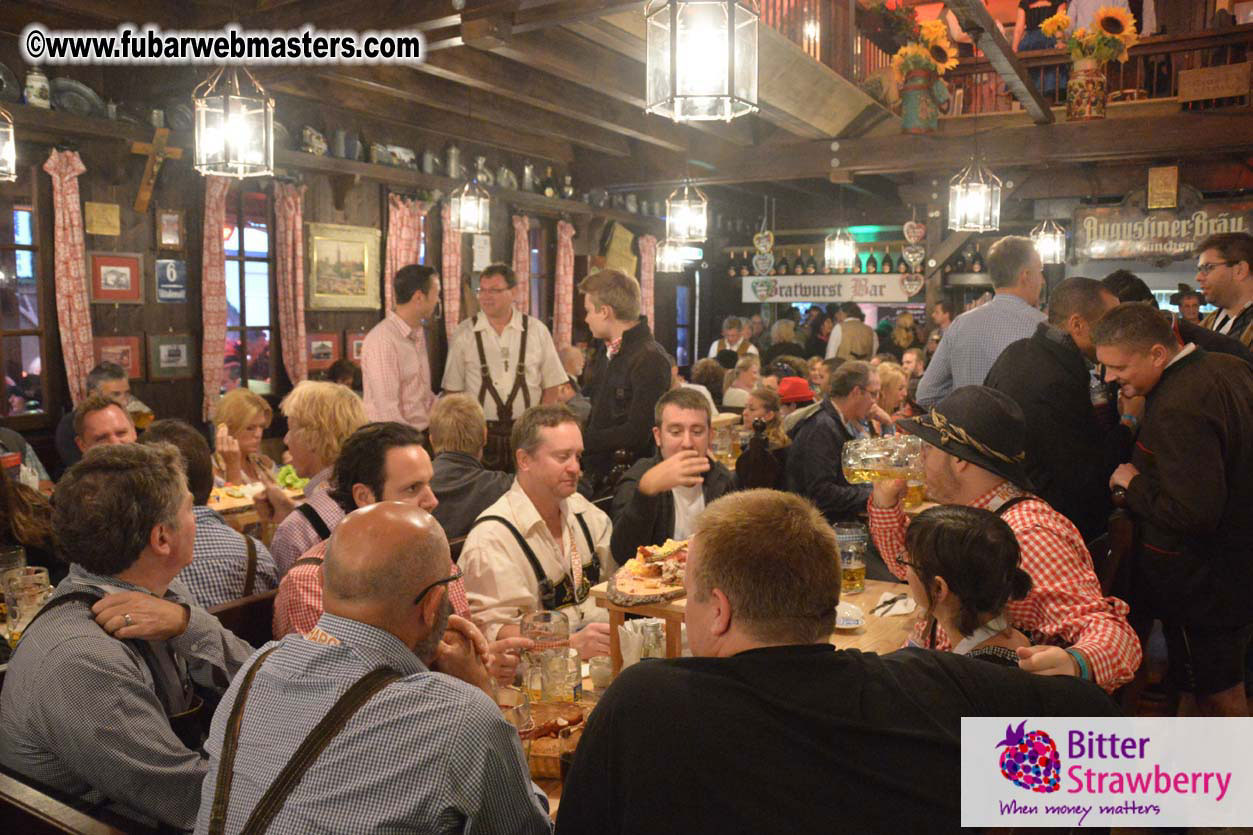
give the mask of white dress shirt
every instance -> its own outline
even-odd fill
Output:
[[[512,533],[497,522],[487,522],[473,528],[466,539],[459,562],[472,616],[489,641],[495,640],[501,627],[518,623],[524,611],[541,609],[539,584],[530,563]],[[614,565],[610,552],[612,525],[609,517],[577,492],[562,502],[563,535],[560,542],[556,541],[532,502],[515,479],[512,488],[479,516],[501,516],[512,522],[531,548],[548,578],[556,585],[568,574],[571,567],[567,556],[571,535],[585,573],[594,560],[599,560],[602,581],[607,579]],[[593,621],[608,622],[608,611],[596,605],[590,594],[582,603],[560,609],[569,619],[572,632]],[[592,538],[594,553],[590,552],[581,528],[572,516],[580,512]]]
[[[719,344],[724,341],[721,337],[712,343],[708,354],[708,358],[716,358],[719,351]],[[738,352],[741,344],[745,342],[746,336],[734,344],[728,343],[724,350],[730,350]],[[749,342],[746,349],[746,355],[759,355],[758,348]]]
[[[452,334],[442,385],[446,393],[463,392],[477,400],[482,386],[481,366],[474,333],[480,333],[492,382],[502,402],[507,403],[515,384],[522,334],[522,313],[514,308],[509,322],[499,335],[484,313],[480,313],[459,323]],[[559,386],[567,381],[567,375],[562,365],[549,331],[537,318],[530,317],[527,332],[527,344],[525,362],[525,378],[531,405],[540,404],[544,389]],[[485,394],[482,404],[487,421],[500,420],[495,401],[489,394]],[[523,395],[520,391],[512,405],[512,415],[505,415],[503,419],[515,419],[527,408]]]

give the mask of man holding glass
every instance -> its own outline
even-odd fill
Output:
[[[548,330],[542,322],[520,311],[513,303],[517,277],[506,264],[492,264],[484,269],[479,278],[478,296],[481,312],[459,323],[452,333],[442,384],[445,394],[465,392],[475,397],[483,408],[488,426],[488,440],[482,458],[487,469],[513,471],[509,442],[513,421],[532,405],[556,403],[567,376]]]
[[[610,546],[612,526],[609,517],[577,492],[583,443],[576,417],[563,405],[540,405],[527,410],[514,425],[511,438],[518,472],[511,490],[478,517],[465,542],[460,561],[471,612],[490,641],[521,635],[520,619],[527,610],[559,610],[568,617],[571,632],[569,642],[585,659],[609,653],[609,629],[606,610],[595,605],[589,590],[613,569]]]

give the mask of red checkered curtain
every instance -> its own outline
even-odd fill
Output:
[[[524,314],[529,313],[530,254],[529,237],[529,219],[523,215],[513,215],[512,220],[514,235],[512,258],[512,269],[515,274],[517,281],[514,294],[514,306]]]
[[[557,252],[555,269],[554,318],[553,338],[556,345],[561,346],[572,344],[574,255],[572,241],[575,231],[571,224],[563,220],[557,223]]]
[[[203,178],[205,185],[205,200],[203,230],[202,285],[202,319],[204,332],[202,349],[203,397],[203,416],[207,421],[212,414],[220,395],[224,362],[227,316],[224,268],[224,235],[226,215],[226,197],[232,182],[229,178],[221,176],[207,176]],[[302,351],[304,346],[302,341],[297,348]],[[284,333],[284,343],[289,342]]]
[[[419,262],[423,221],[429,210],[430,204],[397,194],[389,194],[389,204],[385,269],[384,274],[384,315],[394,307],[394,291],[393,280],[399,268]]]
[[[642,311],[646,317],[650,327],[655,333],[654,312],[655,274],[657,239],[651,235],[643,235],[638,240],[638,246],[640,258],[639,268],[642,303]]]
[[[459,228],[455,226],[449,205],[445,202],[442,211],[442,260],[440,273],[443,281],[444,307],[444,317],[447,335],[451,338],[452,332],[460,320],[462,246],[462,240]]]
[[[53,150],[42,169],[51,177],[54,215],[54,280],[58,321],[64,362],[72,403],[76,406],[86,395],[86,378],[94,363],[93,335],[90,308],[81,204],[77,179],[86,169],[77,152]]]
[[[303,244],[303,197],[307,186],[278,183],[275,187],[275,209],[277,221],[275,240],[276,274],[279,326],[282,337],[282,357],[288,376],[294,385],[308,378],[304,305]]]

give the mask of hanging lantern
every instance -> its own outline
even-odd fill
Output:
[[[0,106],[0,182],[11,182],[17,179],[16,161],[16,144],[13,121],[8,111]]]
[[[758,110],[758,13],[753,0],[650,0],[646,6],[646,112],[670,116],[674,121],[703,120],[729,120]]]
[[[677,190],[668,197],[666,203],[667,240],[676,244],[699,243],[704,241],[707,236],[708,201],[704,193],[698,187],[691,187],[685,184],[681,190]]]
[[[489,232],[490,220],[490,195],[472,179],[450,196],[450,213],[457,224],[459,232],[474,234],[485,234]]]
[[[678,273],[683,272],[685,262],[683,245],[674,242],[670,240],[665,240],[657,247],[656,262],[656,270],[660,273]]]
[[[1043,264],[1059,264],[1064,263],[1066,254],[1066,232],[1056,223],[1052,219],[1047,219],[1031,231],[1030,236],[1034,243]]]
[[[856,243],[846,228],[841,227],[825,238],[825,262],[827,273],[837,273],[851,271],[858,258]]]
[[[274,102],[246,68],[241,68],[246,84],[241,88],[239,70],[220,68],[198,85],[193,94],[195,121],[195,144],[194,167],[202,174],[241,178],[273,175],[273,124]]]
[[[950,181],[948,228],[955,231],[986,232],[999,230],[1001,191],[1001,181],[973,157],[971,163]]]

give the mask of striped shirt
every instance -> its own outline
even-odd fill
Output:
[[[365,412],[371,421],[395,421],[409,424],[420,430],[426,430],[435,398],[432,391],[430,365],[423,327],[412,328],[393,310],[366,335],[363,343],[361,361]]]
[[[999,293],[987,303],[956,318],[944,333],[939,345],[918,386],[916,400],[921,405],[928,406],[937,403],[955,389],[969,385],[982,385],[989,371],[1004,349],[1014,342],[1031,337],[1040,323],[1046,321],[1045,314],[1018,296],[1008,293]]]
[[[244,535],[230,527],[221,515],[206,506],[194,506],[196,525],[193,562],[180,571],[177,579],[185,585],[202,607],[209,608],[244,596],[248,557]],[[274,589],[278,582],[276,566],[268,548],[254,539],[256,551],[256,569],[253,594]]]
[[[451,676],[429,671],[408,646],[390,633],[363,623],[326,614],[316,624],[330,639],[317,642],[293,635],[283,639],[255,676],[243,710],[225,831],[236,834],[302,740],[356,680],[374,668],[388,666],[405,676],[374,695],[335,736],[295,788],[267,830],[274,835],[311,832],[548,833],[552,830],[541,793],[531,782],[517,733],[486,693]],[[217,709],[206,749],[211,756],[195,832],[207,833],[225,730],[243,675],[239,675]]]
[[[321,564],[310,563],[294,566],[282,577],[274,603],[273,634],[277,640],[291,633],[305,634],[312,630],[323,613],[323,595],[321,571]],[[470,617],[463,580],[459,579],[448,585],[449,599],[456,613],[466,618]],[[302,558],[324,558],[328,541],[324,540],[303,554]],[[450,563],[450,572],[454,569]]]
[[[1007,609],[1011,624],[1026,633],[1034,644],[1058,644],[1080,650],[1089,661],[1095,682],[1110,691],[1131,680],[1141,661],[1142,651],[1138,637],[1127,621],[1128,605],[1116,597],[1103,597],[1087,548],[1074,524],[1041,500],[1018,503],[1005,511],[1002,518],[1015,533],[1021,552],[1021,566],[1032,578],[1032,589],[1025,599],[1010,602]],[[897,560],[905,553],[905,534],[909,522],[899,503],[895,508],[881,508],[869,503],[869,525],[872,538],[889,571],[904,580],[907,568]],[[1011,498],[1027,494],[1005,481],[969,505],[994,511]],[[928,621],[920,618],[910,638],[919,646],[927,646]],[[937,628],[935,649],[949,651],[952,645],[942,626]]]
[[[69,603],[47,612],[23,638],[10,662],[0,697],[0,763],[40,784],[95,805],[108,805],[116,812],[146,822],[156,820],[181,830],[193,826],[207,764],[200,754],[185,747],[171,728],[163,704],[182,706],[189,698],[188,675],[205,682],[212,673],[229,679],[251,654],[253,648],[223,628],[217,619],[193,603],[190,593],[174,580],[163,597],[189,606],[189,621],[183,634],[164,642],[149,642],[158,661],[159,681],[134,645],[111,637],[99,627],[86,603]],[[102,596],[116,591],[147,591],[117,578],[98,576],[72,564],[69,575],[57,587],[53,598],[75,591],[88,591]]]
[[[321,537],[301,512],[292,512],[277,527],[270,548],[280,578],[298,558],[320,541]],[[306,501],[314,508],[329,530],[333,531],[345,514],[342,508],[329,494],[329,480],[333,470],[329,466],[311,478],[305,488]]]

